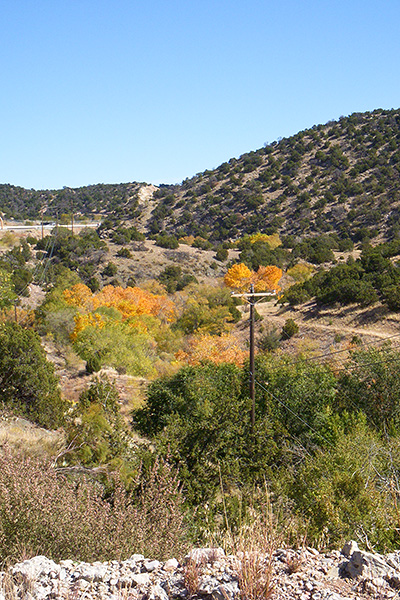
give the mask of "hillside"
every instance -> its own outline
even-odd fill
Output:
[[[162,196],[158,210],[153,213],[152,227],[158,226],[222,240],[257,231],[290,235],[314,235],[319,233],[336,232],[343,237],[350,236],[356,241],[363,238],[367,230],[371,238],[378,234],[388,238],[395,236],[399,229],[400,169],[400,112],[378,110],[371,113],[357,114],[307,130],[225,163],[212,171],[206,171],[182,183],[181,187],[160,189],[157,195]]]
[[[359,113],[320,125],[225,162],[217,168],[200,173],[178,185],[161,185],[158,189],[137,183],[108,185],[100,184],[81,188],[45,191],[27,190],[9,185],[0,185],[0,208],[6,218],[37,218],[41,207],[46,207],[46,218],[72,212],[88,215],[98,214],[129,222],[146,233],[156,234],[164,230],[180,237],[191,234],[217,241],[223,241],[259,231],[284,235],[305,236],[335,232],[343,238],[350,237],[355,241],[378,236],[389,240],[397,235],[400,225],[400,110],[378,110],[368,113]]]

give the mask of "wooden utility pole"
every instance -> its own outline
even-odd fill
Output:
[[[46,209],[42,205],[41,211],[40,209],[41,219],[41,238],[43,241],[44,235],[44,230],[43,215]]]
[[[276,295],[276,291],[254,293],[254,284],[251,284],[249,293],[232,293],[231,296],[243,298],[249,305],[250,309],[249,322],[249,394],[251,402],[251,429],[254,433],[255,421],[255,338],[254,334],[255,330],[255,304],[268,296],[272,296]]]
[[[255,324],[255,307],[254,288],[254,284],[251,284],[250,291],[250,295],[248,299],[249,304],[250,308],[249,323],[249,354],[250,390],[249,388],[251,403],[251,424],[252,430],[254,430],[255,420],[255,340],[254,336]]]

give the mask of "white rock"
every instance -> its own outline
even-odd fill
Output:
[[[173,558],[168,560],[164,563],[163,570],[166,571],[173,571],[177,569],[179,565],[177,559]]]
[[[145,571],[151,572],[160,568],[161,564],[158,560],[155,560],[151,561],[145,561],[144,564],[144,568],[147,570]]]
[[[350,540],[351,541],[346,542],[343,547],[341,551],[343,555],[347,557],[351,557],[354,551],[359,551],[359,548],[357,542]]]
[[[140,554],[132,554],[134,555],[130,556],[130,560],[132,560],[136,562],[143,561],[145,559],[144,555]]]
[[[373,554],[368,552],[354,551],[352,554],[350,559],[346,566],[347,573],[352,577],[362,576],[371,579],[378,577],[390,577],[399,573],[389,566],[384,557],[378,554]]]
[[[157,584],[158,585],[153,585],[150,589],[148,598],[150,599],[148,600],[167,600],[169,599],[168,595],[164,589],[159,585]]]
[[[142,573],[138,574],[134,574],[132,575],[132,579],[138,586],[143,585],[147,585],[150,581],[150,577],[149,573]]]
[[[47,575],[52,572],[60,573],[60,566],[53,561],[49,559],[44,556],[37,556],[28,560],[18,563],[11,568],[11,573],[14,574],[20,573],[28,579],[33,580],[38,579],[40,576]]]

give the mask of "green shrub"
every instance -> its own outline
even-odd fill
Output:
[[[397,548],[399,543],[398,522],[395,493],[390,484],[398,466],[399,456],[398,441],[389,448],[384,445],[379,437],[370,431],[362,417],[349,433],[340,433],[335,445],[308,456],[288,486],[287,490],[297,513],[308,522],[307,539],[316,546],[340,547],[347,539],[368,539],[368,543],[377,550],[383,552]]]
[[[132,258],[132,254],[128,248],[124,247],[118,250],[117,255],[118,257],[127,258]]]
[[[242,395],[242,373],[236,366],[227,364],[217,365],[208,363],[197,367],[185,367],[173,376],[154,381],[148,388],[146,406],[133,412],[133,420],[135,427],[144,434],[156,436],[155,441],[160,451],[167,453],[180,467],[180,475],[189,501],[196,504],[208,498],[213,498],[219,488],[219,469],[227,480],[234,484],[240,483],[241,463],[239,457],[244,454],[247,443],[244,431],[249,431],[249,400]]]
[[[168,293],[174,293],[175,291],[179,291],[185,288],[190,283],[198,283],[195,277],[187,273],[183,273],[180,266],[173,265],[169,265],[161,272],[157,278],[166,288]]]
[[[281,340],[281,336],[278,331],[276,327],[271,327],[263,332],[257,341],[257,345],[263,352],[267,352],[276,350],[279,346],[280,340]]]
[[[63,423],[67,403],[62,399],[55,374],[53,365],[47,361],[45,352],[42,347],[38,334],[31,330],[25,329],[14,322],[0,323],[0,369],[1,405],[14,410],[42,426],[53,429]]]
[[[105,377],[101,378],[97,377],[91,384],[89,388],[82,392],[71,416],[71,420],[67,428],[67,441],[74,449],[67,455],[67,463],[72,464],[82,464],[86,466],[115,465],[127,459],[129,447],[129,435],[122,418],[119,407],[120,403],[118,392],[114,384]]]
[[[284,327],[283,325],[282,330],[282,339],[289,339],[298,333],[299,329],[298,325],[295,322],[292,318],[290,318],[285,321]]]
[[[164,248],[171,249],[176,249],[179,247],[179,243],[177,238],[173,235],[168,235],[164,233],[162,233],[156,237],[156,245]]]
[[[114,277],[118,271],[118,266],[111,262],[109,262],[103,270],[102,275],[108,277]]]
[[[358,349],[353,351],[346,370],[341,372],[338,381],[338,400],[340,408],[344,406],[350,410],[348,399],[352,400],[350,405],[353,409],[363,411],[367,416],[370,423],[374,425],[378,432],[385,429],[396,432],[400,431],[400,383],[398,375],[400,367],[400,354],[398,350],[386,345],[380,348]]]

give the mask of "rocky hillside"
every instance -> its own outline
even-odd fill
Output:
[[[400,201],[400,111],[377,110],[372,113],[357,114],[309,129],[223,164],[213,171],[207,171],[183,182],[180,187],[159,189],[160,205],[154,212],[151,226],[154,230],[163,227],[222,240],[257,231],[295,235],[311,235],[334,231],[357,240],[362,238],[366,230],[373,235],[381,234],[388,238],[396,235],[399,229]]]
[[[359,113],[320,125],[225,162],[216,169],[200,173],[179,185],[155,187],[137,183],[109,185],[98,184],[82,188],[45,191],[26,190],[8,185],[0,185],[0,209],[7,218],[37,218],[42,207],[46,208],[45,215],[50,218],[73,211],[87,215],[100,214],[120,220],[127,220],[144,232],[155,234],[165,230],[178,236],[193,235],[220,241],[259,231],[299,236],[336,232],[342,237],[350,237],[355,241],[376,236],[391,238],[398,234],[400,227],[400,110],[379,110],[369,113]]]
[[[75,189],[66,187],[60,190],[40,190],[26,189],[8,184],[0,184],[0,209],[5,219],[38,219],[43,209],[44,220],[54,220],[58,217],[69,216],[71,212],[82,215],[107,214],[129,218],[136,216],[136,211],[140,197],[139,192],[143,184],[139,183],[128,183],[124,184],[103,184],[91,185]]]

